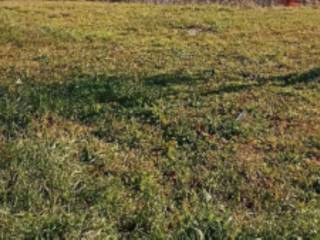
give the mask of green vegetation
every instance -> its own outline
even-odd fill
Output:
[[[294,9],[242,9],[210,5],[163,6],[136,4],[114,4],[79,2],[1,1],[0,6],[0,239],[7,239],[290,239],[320,239],[320,10],[308,8]]]

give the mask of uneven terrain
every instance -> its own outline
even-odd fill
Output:
[[[76,2],[0,1],[0,239],[279,239],[320,239],[320,9],[251,8],[247,9],[214,5],[187,5],[183,6]]]

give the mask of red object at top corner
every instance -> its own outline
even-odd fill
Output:
[[[283,0],[283,4],[286,6],[291,7],[299,7],[300,5],[300,1],[298,0]]]

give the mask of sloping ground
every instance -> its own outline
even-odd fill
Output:
[[[19,1],[0,1],[0,239],[223,239],[227,238],[250,239],[260,237],[264,239],[290,238],[319,239],[320,233],[320,9],[254,9],[248,10],[215,6],[162,6],[90,3]]]

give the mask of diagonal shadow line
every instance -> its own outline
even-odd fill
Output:
[[[320,68],[314,68],[312,69],[302,73],[293,73],[285,75],[277,76],[272,76],[267,78],[263,78],[259,79],[259,82],[263,82],[270,83],[270,82],[277,83],[281,86],[288,86],[303,83],[309,84],[308,83],[320,80]]]
[[[271,85],[285,87],[303,83],[307,84],[313,82],[320,81],[320,68],[315,68],[308,71],[301,73],[292,73],[284,75],[258,78],[256,82],[252,83],[234,84],[235,83],[224,85],[216,89],[205,92],[201,94],[203,96],[224,94],[225,93],[235,93],[250,90],[256,87],[260,87],[271,84]]]

